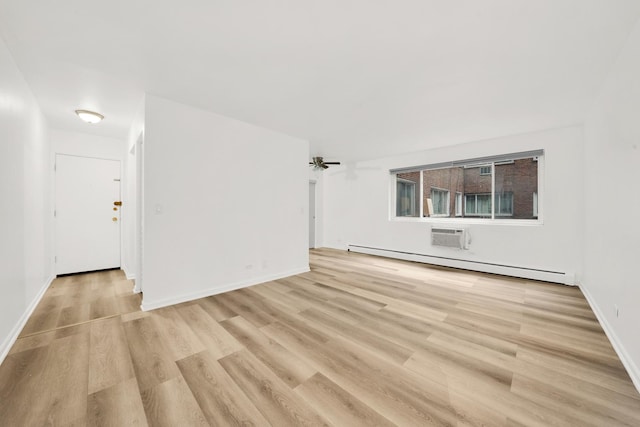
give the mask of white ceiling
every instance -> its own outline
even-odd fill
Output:
[[[145,91],[310,140],[312,155],[349,160],[367,158],[581,122],[590,103],[640,14],[640,0],[275,0],[267,1],[217,0],[112,0],[101,2],[73,0],[0,0],[0,32],[53,127],[124,138]],[[79,107],[103,112],[107,119],[99,125],[84,125],[72,112]]]

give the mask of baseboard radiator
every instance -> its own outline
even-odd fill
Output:
[[[574,274],[566,272],[554,271],[542,269],[510,265],[478,261],[468,260],[452,257],[440,256],[418,253],[382,248],[352,244],[347,245],[348,251],[399,259],[467,270],[497,274],[514,277],[557,283],[574,286],[575,282]]]

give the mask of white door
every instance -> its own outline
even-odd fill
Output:
[[[56,159],[56,204],[55,208],[56,236],[56,274],[63,274],[106,269],[120,267],[120,207],[114,203],[120,201],[120,161],[57,154]]]
[[[309,248],[315,248],[315,233],[316,225],[315,192],[315,183],[311,182],[309,184]]]

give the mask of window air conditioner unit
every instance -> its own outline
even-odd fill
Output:
[[[448,247],[452,248],[465,249],[466,245],[466,230],[457,228],[431,228],[431,245],[434,246]]]

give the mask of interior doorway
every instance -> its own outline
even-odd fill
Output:
[[[135,143],[135,222],[134,241],[135,263],[136,267],[135,278],[134,293],[139,293],[143,292],[143,284],[144,238],[144,183],[143,179],[144,175],[144,136],[141,131]]]
[[[309,248],[315,248],[316,220],[316,196],[315,192],[316,188],[316,183],[311,181],[309,183]]]

